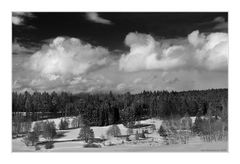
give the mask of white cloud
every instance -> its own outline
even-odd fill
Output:
[[[12,14],[15,16],[30,17],[31,18],[36,17],[30,12],[14,12]]]
[[[12,23],[15,25],[24,25],[24,21],[26,17],[31,18],[35,17],[34,16],[32,13],[28,12],[13,12],[12,15]]]
[[[83,44],[80,39],[72,38],[57,37],[48,45],[43,46],[42,49],[33,54],[28,61],[25,66],[30,69],[34,71],[39,72],[41,76],[47,77],[50,80],[54,80],[60,77],[63,78],[67,77],[76,76],[83,74],[90,70],[99,68],[101,66],[107,64],[108,60],[109,51],[102,47],[94,47],[89,44]]]
[[[13,81],[13,82],[12,86],[14,90],[15,89],[21,88],[21,85],[20,85],[18,80]]]
[[[219,30],[227,30],[228,28],[228,23],[226,22],[222,22],[224,23],[220,23],[215,26],[214,29]]]
[[[22,25],[24,20],[23,18],[16,16],[12,16],[12,23],[15,25]]]
[[[113,23],[109,20],[103,18],[98,15],[100,14],[93,12],[89,13],[86,13],[86,17],[88,20],[96,23],[107,24],[109,25]]]
[[[119,61],[119,69],[128,72],[157,69],[165,71],[171,70],[188,69],[194,69],[221,70],[227,70],[228,62],[228,33],[212,33],[207,35],[199,32],[200,31],[193,31],[187,38],[188,42],[184,41],[181,43],[175,45],[170,43],[169,40],[165,44],[165,40],[157,41],[150,35],[147,34],[131,33],[128,34],[125,39],[125,44],[130,47],[130,52],[122,55]]]
[[[120,70],[129,71],[129,72],[134,71],[146,69],[146,65],[147,65],[146,59],[150,57],[156,55],[154,54],[155,46],[155,42],[151,35],[144,34],[134,33],[130,33],[126,36],[125,40],[125,44],[130,47],[130,53],[121,56],[119,63]]]
[[[82,83],[86,83],[89,81],[87,79],[82,77],[83,76],[77,76],[79,77],[74,77],[73,80],[70,81],[70,85],[74,85]]]
[[[205,40],[205,35],[204,34],[200,34],[198,30],[195,30],[197,31],[193,31],[190,35],[189,33],[188,38],[189,43],[193,45],[194,47],[198,47],[196,46],[200,45],[204,44]]]
[[[217,22],[225,22],[225,18],[220,16],[213,19],[215,20],[212,21]]]
[[[214,29],[219,30],[227,30],[228,28],[228,23],[225,19],[224,17],[217,17],[212,21],[216,23],[217,23],[214,27]]]
[[[124,90],[128,87],[127,86],[125,83],[121,83],[117,85],[116,89],[120,91]]]
[[[123,54],[119,60],[115,58],[113,60],[107,49],[102,47],[95,47],[89,44],[85,44],[81,40],[74,38],[58,37],[49,41],[49,44],[43,45],[41,49],[32,55],[27,55],[21,54],[17,55],[13,55],[13,89],[20,92],[26,90],[49,91],[68,91],[73,93],[84,92],[98,92],[111,90],[115,92],[128,92],[137,93],[143,90],[164,90],[169,87],[175,90],[185,90],[227,87],[227,82],[228,40],[228,34],[224,33],[217,33],[203,34],[195,31],[184,38],[180,38],[156,40],[149,34],[131,33],[125,37],[125,44],[130,47],[129,53]],[[24,47],[16,44],[15,49],[23,50]],[[117,60],[119,64],[110,64],[110,62],[116,63]],[[128,73],[134,71],[140,72]],[[197,71],[200,69],[205,71]]]
[[[95,92],[93,91],[97,90],[97,88],[93,86],[89,88],[88,88],[86,92]]]
[[[35,50],[35,48],[27,48],[23,46],[16,42],[15,41],[12,45],[12,53],[15,54],[29,54],[34,52]]]
[[[205,68],[209,70],[227,70],[228,66],[228,34],[226,33],[212,33],[208,35],[200,36],[200,34],[196,36],[197,41],[198,39],[203,40],[203,43],[199,43],[198,45],[201,46],[195,50],[195,59],[198,63],[199,66]],[[190,42],[189,40],[190,44],[192,44],[191,40]]]
[[[128,71],[129,72],[142,70],[149,69],[159,69],[166,70],[171,69],[177,66],[183,65],[185,61],[184,62],[181,58],[184,48],[185,47],[177,45],[166,48],[161,48],[161,43],[155,40],[154,39],[151,35],[135,33],[129,33],[126,37],[125,41],[126,45],[130,46],[130,52],[127,54],[122,55],[121,59],[119,64],[120,70]]]

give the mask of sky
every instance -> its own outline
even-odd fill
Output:
[[[93,12],[89,13],[69,12],[58,13],[54,12],[49,13],[45,12],[38,13],[32,12],[12,12],[12,83],[13,91],[22,92],[27,91],[32,92],[36,91],[59,92],[63,91],[75,93],[83,92],[94,93],[110,91],[118,93],[122,93],[126,92],[137,93],[147,90],[153,91],[158,90],[178,91],[189,90],[198,90],[216,88],[228,88],[228,13],[208,13],[204,12],[200,13],[163,13],[159,12],[149,13],[125,13],[113,13],[109,12],[105,13],[99,13]]]

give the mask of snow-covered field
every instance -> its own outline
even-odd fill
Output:
[[[54,149],[48,149],[48,150],[43,147],[37,152],[44,152],[48,151],[53,152],[86,152],[90,151],[99,152],[109,152],[116,151],[120,152],[127,151],[127,152],[150,151],[156,152],[179,151],[227,151],[228,142],[218,142],[206,143],[201,141],[199,137],[195,137],[190,139],[188,144],[184,144],[166,145],[162,144],[161,138],[157,132],[152,133],[147,135],[148,139],[144,140],[127,142],[124,140],[124,144],[121,139],[112,138],[107,140],[104,144],[101,142],[101,148],[83,148],[84,143],[83,141],[67,141],[69,140],[77,139],[78,135],[80,131],[80,128],[75,129],[63,130],[58,130],[58,132],[62,132],[64,136],[54,139],[54,141],[66,141],[68,142],[54,142]],[[28,147],[22,142],[22,138],[12,139],[12,152],[22,152],[35,151],[35,148],[30,146]],[[91,127],[94,132],[95,138],[99,138],[103,136],[107,137],[106,133],[108,129],[111,125],[107,126],[99,127],[95,126]],[[158,130],[163,120],[155,119],[148,119],[140,121],[140,123],[153,124],[157,127]],[[122,135],[127,134],[127,128],[121,124],[118,124]],[[54,121],[57,127],[58,127],[61,117],[56,119],[49,119],[49,121]],[[106,146],[109,142],[113,143],[113,146]],[[195,118],[192,118],[194,123]],[[35,122],[33,122],[32,127],[33,127]],[[70,122],[72,118],[69,118]]]
[[[60,130],[67,133],[66,134],[66,135],[60,139],[57,140],[63,140],[76,139],[79,133],[80,129],[78,127],[77,129],[65,130]],[[96,126],[92,126],[91,129],[93,129],[95,137],[98,138],[100,138],[103,134],[106,138],[106,133],[108,129],[111,125],[107,126],[101,126],[103,127]],[[156,119],[149,119],[145,120],[139,121],[139,123],[146,124],[154,124],[158,130],[162,122],[162,120]],[[122,124],[118,124],[118,126],[120,130],[122,135],[126,135],[127,133],[127,128]],[[56,118],[54,119],[48,119],[48,121],[52,121],[56,124],[56,128],[58,128],[58,126],[62,118]],[[73,117],[65,117],[70,121],[69,128],[72,128],[71,123],[71,122],[73,119]],[[33,128],[35,123],[39,121],[37,121],[32,123],[32,130]],[[44,121],[46,121],[45,119]]]
[[[220,151],[227,152],[228,150],[228,143],[226,142],[215,142],[209,143],[203,142],[197,137],[193,138],[192,138],[188,144],[183,144],[165,145],[158,143],[154,142],[144,143],[139,143],[135,144],[131,143],[127,143],[111,146],[106,146],[99,148],[83,148],[84,143],[79,141],[73,142],[63,142],[55,143],[53,149],[49,149],[41,148],[41,150],[37,151],[35,151],[34,147],[26,147],[20,140],[22,139],[15,139],[12,141],[13,147],[13,152],[195,152]]]
[[[228,145],[227,142],[222,142],[204,143],[200,141],[197,143],[181,144],[169,145],[165,145],[157,143],[146,143],[128,144],[124,144],[111,146],[107,146],[100,148],[82,148],[82,144],[80,143],[56,143],[54,149],[49,150],[49,152],[198,152],[203,151],[201,152],[208,151],[225,151],[226,153]],[[197,140],[200,138],[196,138],[193,140]]]

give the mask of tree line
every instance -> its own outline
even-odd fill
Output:
[[[31,94],[27,91],[23,93],[12,92],[12,109],[13,119],[18,116],[21,116],[24,121],[34,121],[49,118],[54,118],[66,116],[76,116],[80,115],[89,122],[91,126],[102,126],[120,123],[126,123],[146,118],[158,117],[163,119],[178,116],[183,116],[187,114],[191,116],[201,115],[205,115],[209,109],[211,111],[213,116],[217,117],[222,110],[228,99],[228,89],[210,89],[206,90],[197,90],[177,92],[173,91],[172,92],[164,91],[145,91],[136,94],[132,94],[128,92],[123,94],[118,94],[110,92],[108,93],[98,93],[94,94],[84,93],[75,94],[64,92],[58,93],[54,92],[50,93],[46,92],[35,92]]]

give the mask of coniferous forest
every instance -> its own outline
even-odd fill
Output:
[[[173,91],[172,92],[164,91],[146,91],[136,94],[132,94],[128,92],[124,94],[116,94],[111,92],[107,93],[101,93],[91,94],[85,93],[73,94],[65,92],[58,93],[54,92],[50,93],[46,92],[35,92],[31,94],[27,92],[22,93],[12,92],[12,107],[13,119],[19,115],[26,121],[31,121],[68,116],[76,116],[80,115],[89,122],[91,126],[103,126],[120,123],[125,123],[130,121],[134,121],[142,119],[155,117],[163,119],[166,119],[180,116],[181,117],[187,114],[191,116],[205,115],[209,109],[213,116],[218,116],[221,112],[228,99],[228,89],[211,89],[207,90],[198,90],[177,92]]]

